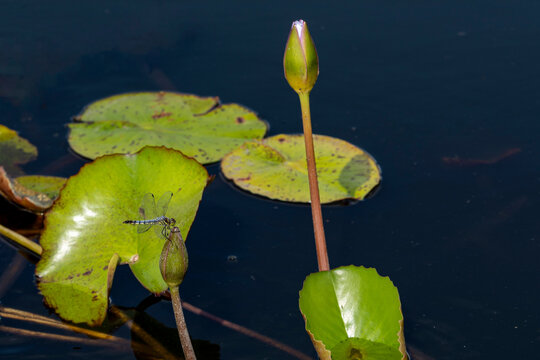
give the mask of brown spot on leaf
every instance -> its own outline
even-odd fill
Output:
[[[236,120],[237,123],[240,124],[244,123],[245,121],[243,117],[237,117]]]
[[[162,110],[162,111],[153,115],[152,116],[153,119],[157,119],[159,118],[171,116],[173,114],[170,112],[166,112]]]
[[[244,178],[239,178],[236,180],[241,181],[247,181],[251,180],[251,174],[246,177]]]
[[[364,358],[364,357],[360,350],[356,349],[357,348],[353,348],[350,350],[349,357],[347,358],[352,359],[358,359],[360,360]]]
[[[93,269],[90,269],[81,275],[86,276],[87,276],[91,274],[93,271]]]

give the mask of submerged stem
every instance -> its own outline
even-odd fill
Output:
[[[317,177],[315,156],[312,132],[309,99],[309,93],[298,92],[301,105],[302,116],[306,153],[308,172],[308,177],[310,190],[311,206],[317,256],[319,271],[327,271],[330,269],[326,245],[321,207]]]
[[[182,307],[178,286],[174,286],[170,288],[171,298],[175,317],[179,335],[182,347],[184,354],[186,360],[196,360],[195,352],[194,351],[188,331],[183,312]]]
[[[40,245],[23,236],[8,228],[0,225],[0,234],[5,236],[23,247],[37,255],[42,255],[42,249]]]

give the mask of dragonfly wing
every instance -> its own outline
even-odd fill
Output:
[[[166,238],[166,235],[164,235],[164,232],[167,232],[163,229],[165,229],[165,225],[157,224],[158,225],[154,226],[154,231],[157,236],[160,237],[160,238],[165,236]]]
[[[143,233],[147,231],[152,225],[153,224],[139,224],[137,227],[137,232],[139,233]]]
[[[141,218],[145,220],[152,219],[158,216],[156,212],[156,207],[154,195],[152,193],[148,193],[144,195],[141,205],[139,209],[139,214]],[[138,233],[142,233],[148,230],[153,224],[139,224],[137,230]]]
[[[157,214],[156,217],[161,216],[165,216],[171,199],[173,195],[174,194],[170,191],[166,191],[168,192],[163,193],[159,200],[158,201],[156,209]]]
[[[158,201],[156,208],[157,217],[158,216],[165,216],[168,209],[169,204],[173,195],[174,194],[170,191],[166,191],[168,192],[163,193]],[[163,233],[165,232],[166,234],[166,230],[164,230],[165,225],[158,225],[160,226],[155,226],[155,232],[158,236],[162,236],[166,237],[167,236]]]

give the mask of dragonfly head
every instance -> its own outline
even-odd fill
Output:
[[[176,222],[177,221],[173,218],[169,218],[169,222],[170,224],[168,225],[172,227],[175,226]]]

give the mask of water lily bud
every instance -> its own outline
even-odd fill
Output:
[[[160,257],[160,270],[163,278],[169,287],[175,287],[181,284],[182,282],[188,267],[188,257],[187,250],[178,227],[174,227],[170,232],[169,239],[164,245]]]
[[[286,46],[284,57],[284,69],[285,77],[292,88],[299,93],[309,93],[313,87],[317,79],[319,72],[318,57],[314,43],[308,30],[307,25],[303,20],[299,20],[293,22]]]

